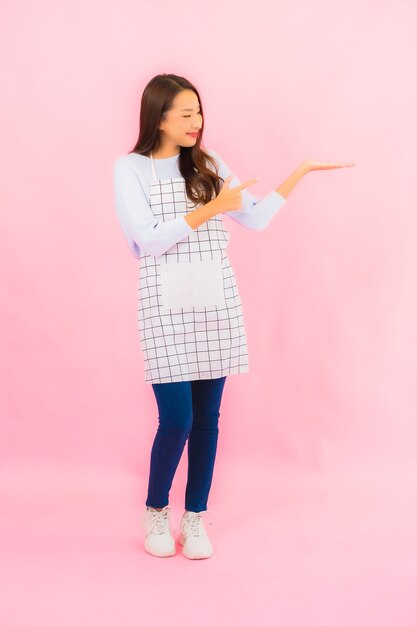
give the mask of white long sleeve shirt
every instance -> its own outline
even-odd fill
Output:
[[[129,153],[116,159],[113,166],[115,205],[122,231],[133,254],[138,258],[144,253],[159,256],[177,243],[190,235],[194,230],[187,222],[184,215],[165,221],[155,217],[149,204],[149,194],[152,178],[150,157],[134,153]],[[286,198],[274,190],[261,199],[244,189],[242,193],[242,208],[235,211],[227,211],[223,214],[228,216],[234,221],[247,228],[254,230],[261,230],[267,227],[272,218],[285,203]],[[179,154],[171,157],[154,160],[158,178],[180,177]],[[207,153],[214,157],[219,167],[219,174],[224,180],[233,172],[215,151],[206,149]],[[229,189],[239,185],[241,181],[234,175],[229,184]],[[220,188],[224,184],[220,180]],[[212,164],[207,164],[212,170]]]

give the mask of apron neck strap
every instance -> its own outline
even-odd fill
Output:
[[[152,154],[150,154],[151,161],[152,175],[152,180],[154,181],[158,181],[158,178],[156,172],[154,161]]]

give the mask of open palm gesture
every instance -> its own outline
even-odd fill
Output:
[[[326,170],[338,168],[350,167],[356,164],[353,162],[341,163],[325,162],[308,159],[303,162],[304,167],[307,171],[322,170]]]

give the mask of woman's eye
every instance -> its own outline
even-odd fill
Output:
[[[191,115],[185,115],[187,116],[182,116],[185,117],[191,117]],[[198,112],[197,115],[201,115],[201,112]]]

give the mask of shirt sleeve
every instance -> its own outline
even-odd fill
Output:
[[[254,230],[261,230],[266,228],[273,217],[284,204],[287,199],[274,190],[262,198],[260,198],[250,193],[247,189],[242,189],[242,208],[234,211],[226,211],[224,214],[228,216],[234,221],[245,227]],[[214,150],[206,150],[207,153],[214,157],[219,167],[219,175],[225,179],[233,172],[230,168]],[[242,183],[234,174],[228,186],[232,188]],[[221,187],[224,184],[220,182]]]
[[[122,230],[132,252],[139,259],[141,251],[156,257],[161,255],[178,242],[190,235],[194,230],[186,220],[184,215],[164,221],[155,217],[148,202],[137,171],[127,156],[123,155],[116,160],[113,165],[113,173],[115,202],[116,210]]]

